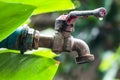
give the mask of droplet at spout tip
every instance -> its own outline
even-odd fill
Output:
[[[103,19],[103,17],[99,17],[99,20],[102,21]]]

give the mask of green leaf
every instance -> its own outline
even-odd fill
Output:
[[[34,11],[34,14],[38,14],[42,13],[51,12],[55,11],[64,10],[74,9],[75,8],[73,2],[72,4],[71,0],[0,0],[1,1],[9,2],[16,3],[20,3],[25,4],[32,5],[38,8]]]
[[[105,0],[104,2],[104,6],[107,11],[108,13],[110,9],[113,2],[113,0]]]
[[[0,41],[7,37],[9,35],[14,31],[15,31],[15,29],[23,23],[32,13],[35,8],[34,6],[26,5],[15,3],[5,3],[0,1],[0,12],[1,10],[0,15],[0,34],[1,32],[0,37]]]
[[[116,62],[119,63],[120,61],[119,62],[120,56],[120,46],[114,54],[113,53],[108,55],[105,57],[103,59],[99,67],[100,70],[102,71],[106,71],[110,69],[112,65]],[[105,54],[107,54],[106,52]]]
[[[58,55],[52,52],[51,49],[43,48],[38,48],[40,49],[29,51],[28,51],[24,54],[32,54],[44,57],[51,58],[57,57]],[[46,54],[46,52],[47,52],[47,53]]]
[[[41,2],[39,2],[40,5],[38,7],[34,12],[34,14],[36,14],[40,13],[38,14],[43,13],[50,12],[62,10],[67,10],[74,9],[75,8],[72,2],[70,1],[72,0],[41,0],[45,2],[42,2],[45,4],[41,4]]]
[[[58,67],[59,63],[60,62],[53,60],[55,59],[44,57],[42,57],[39,55],[34,54],[36,53],[32,54],[23,54],[25,55],[18,54],[18,52],[10,50],[2,50],[2,53],[0,53],[0,80],[52,80],[53,77]],[[49,49],[47,52],[47,49],[45,52],[42,50],[43,49],[39,50],[40,54],[42,54],[47,55],[43,53],[45,53],[46,52],[48,55],[49,53]]]

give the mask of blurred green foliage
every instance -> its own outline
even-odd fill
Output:
[[[107,71],[109,68],[110,70],[110,68],[112,65],[113,64],[116,62],[119,63],[119,61],[120,55],[119,57],[120,53],[120,46],[117,51],[113,54],[113,52],[107,52],[109,53],[105,52],[104,55],[103,60],[100,66],[99,67],[101,71]]]
[[[112,80],[114,80],[116,76],[118,69],[119,71],[120,61],[120,46],[114,54],[112,53],[114,52],[106,52],[104,53],[102,61],[99,67],[100,71],[106,74],[104,76],[103,79],[104,80],[109,80],[107,79]]]

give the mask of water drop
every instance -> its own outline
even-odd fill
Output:
[[[103,19],[104,18],[100,17],[99,20],[102,21]]]

